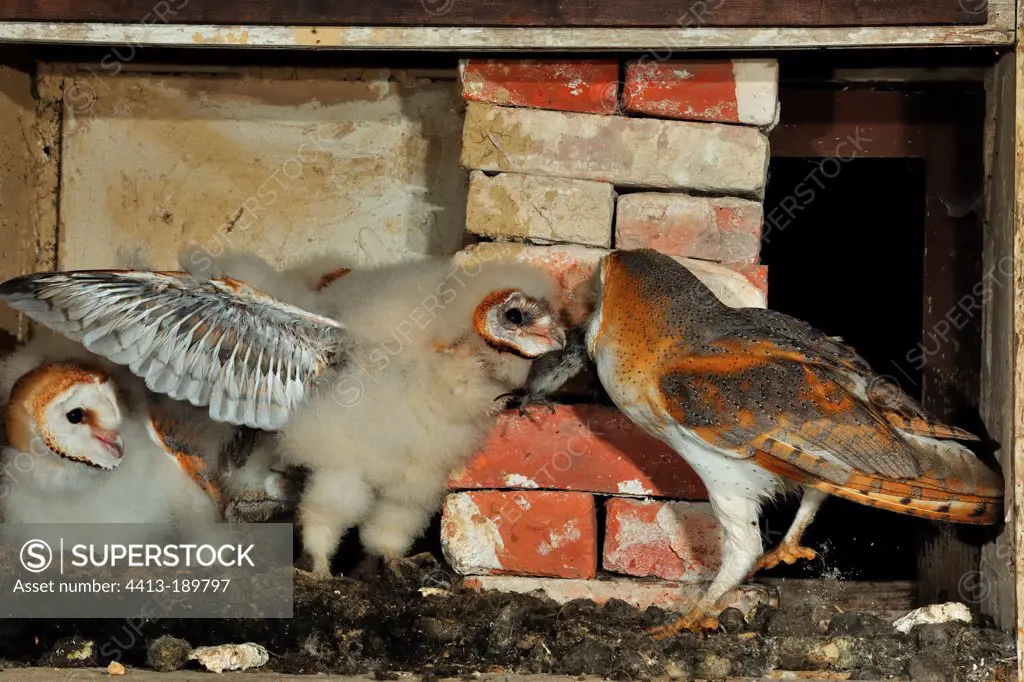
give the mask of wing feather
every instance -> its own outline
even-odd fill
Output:
[[[723,325],[710,336],[711,345],[742,343],[746,352],[769,358],[783,358],[822,368],[835,380],[898,429],[918,435],[959,440],[979,441],[979,437],[962,429],[941,423],[938,419],[887,377],[877,374],[863,357],[838,337],[829,336],[806,322],[774,310],[746,308],[728,310]]]
[[[676,421],[707,442],[740,458],[749,458],[768,471],[819,490],[860,503],[920,517],[975,524],[995,524],[1002,512],[1003,483],[1001,477],[982,463],[972,451],[947,436],[969,433],[920,417],[901,417],[907,410],[895,410],[893,401],[872,400],[862,391],[852,391],[833,369],[817,363],[804,364],[782,352],[774,358],[760,351],[743,355],[732,344],[713,353],[676,359],[660,385],[661,399]],[[908,402],[909,409],[919,415],[916,406]]]
[[[661,399],[674,420],[719,448],[735,451],[738,457],[749,457],[748,444],[759,435],[771,433],[776,440],[797,448],[830,453],[839,462],[864,472],[897,477],[912,477],[920,473],[915,451],[887,420],[833,379],[828,369],[783,356],[773,357],[758,352],[746,352],[746,345],[730,343],[703,350],[702,354],[677,357],[666,366],[660,385]]]
[[[196,281],[184,272],[85,270],[29,274],[0,283],[0,299],[40,324],[81,343],[88,350],[128,369],[144,380],[149,390],[208,409],[214,420],[266,430],[277,430],[307,396],[337,351],[342,324],[274,299],[239,281],[227,277]]]

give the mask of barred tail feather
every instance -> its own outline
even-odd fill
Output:
[[[970,441],[980,441],[981,438],[971,433],[959,428],[923,419],[905,417],[905,416],[890,412],[885,414],[886,420],[895,428],[910,435],[921,436],[940,439],[950,439]]]
[[[1000,475],[987,467],[968,449],[958,443],[904,433],[907,440],[915,449],[923,473],[915,478],[900,479],[854,471],[840,480],[833,469],[826,470],[806,463],[823,458],[803,450],[798,457],[781,458],[762,449],[754,454],[754,460],[766,469],[784,477],[833,495],[869,506],[918,517],[965,524],[988,525],[998,524],[1003,515],[1004,484]]]

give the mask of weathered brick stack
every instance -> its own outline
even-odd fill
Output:
[[[490,258],[499,253],[548,268],[563,285],[563,303],[578,320],[584,310],[575,292],[609,248],[651,247],[680,259],[728,305],[766,306],[766,268],[758,264],[768,152],[765,129],[778,122],[777,65],[772,59],[669,62],[465,60],[459,65],[467,108],[461,159],[471,174],[466,227],[481,240],[461,253],[462,259]],[[505,589],[543,588],[555,598],[617,596],[639,604],[679,601],[676,585],[591,582],[600,572],[689,583],[708,579],[717,571],[720,534],[698,476],[668,447],[643,433],[618,411],[592,404],[573,404],[523,417],[508,413],[477,457],[453,476],[443,513],[442,542],[447,558],[460,573]]]

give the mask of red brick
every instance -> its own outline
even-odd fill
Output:
[[[665,118],[769,126],[775,121],[778,104],[778,66],[775,60],[740,59],[736,60],[693,60],[662,62],[646,60],[627,63],[622,103],[627,111]]]
[[[746,277],[748,281],[764,294],[767,301],[768,283],[768,266],[757,264],[742,264],[727,264],[738,272]]]
[[[507,242],[485,242],[471,245],[456,254],[456,260],[463,262],[476,259],[487,262],[500,259],[527,263],[546,270],[557,280],[561,288],[561,299],[555,303],[567,311],[569,324],[579,322],[587,313],[587,302],[583,286],[593,273],[600,260],[610,250],[573,245],[539,246]],[[766,307],[767,293],[766,266],[743,264],[721,264],[689,258],[675,257],[710,287],[722,301],[731,306]]]
[[[614,60],[460,60],[460,70],[464,99],[502,105],[599,114],[613,114],[617,111],[619,83],[619,63]]]
[[[516,489],[547,489],[644,496],[650,495],[697,500],[706,499],[707,493],[698,476],[675,451],[660,441],[648,435],[618,410],[597,405],[558,405],[554,414],[540,410],[522,417],[515,411],[504,412],[485,445],[465,467],[453,473],[448,486],[453,489],[507,488]]]
[[[685,613],[693,607],[706,589],[707,585],[646,579],[640,580],[618,577],[594,580],[561,579],[509,576],[466,577],[462,582],[465,587],[483,592],[495,592],[529,594],[538,591],[558,603],[564,604],[577,599],[587,599],[598,604],[604,604],[610,599],[620,599],[641,610],[654,606],[676,613]],[[760,584],[743,584],[728,592],[720,601],[722,608],[732,607],[740,609],[748,618],[759,605],[778,607],[780,598],[779,587]]]
[[[441,539],[444,556],[455,570],[464,575],[519,575],[593,579],[597,569],[597,533],[596,510],[593,496],[585,493],[553,492],[472,491],[447,495],[442,514]]]
[[[759,256],[763,218],[763,208],[760,202],[728,197],[702,197],[673,193],[653,193],[641,192],[620,196],[617,203],[615,233],[615,244],[620,249],[652,248],[669,255],[688,257],[731,263],[756,263]]]
[[[721,559],[722,531],[709,503],[670,502],[613,498],[606,502],[606,523],[602,567],[606,571],[641,577],[657,577],[669,580],[692,582],[711,580],[718,571]]]

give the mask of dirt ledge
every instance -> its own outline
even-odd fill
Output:
[[[777,609],[760,605],[751,615],[728,609],[721,617],[723,632],[699,636],[687,633],[659,642],[645,635],[644,628],[668,622],[674,615],[654,606],[642,611],[616,599],[599,606],[585,599],[561,604],[533,594],[482,593],[460,586],[459,577],[431,556],[421,556],[393,571],[382,569],[357,580],[343,577],[319,582],[306,572],[295,571],[295,606],[293,619],[170,619],[136,622],[130,630],[124,620],[28,620],[0,622],[0,655],[7,661],[0,679],[54,679],[52,670],[22,666],[53,666],[76,669],[60,675],[64,682],[94,679],[86,671],[99,668],[116,659],[130,668],[126,679],[207,679],[194,662],[179,673],[146,673],[148,644],[165,634],[184,639],[192,646],[255,642],[268,648],[271,660],[259,671],[245,671],[245,680],[297,679],[293,675],[322,675],[316,679],[417,680],[550,680],[594,676],[612,680],[891,679],[951,682],[1009,681],[1015,678],[1016,654],[1011,633],[962,623],[920,626],[906,636],[894,630],[888,620],[866,613],[841,613],[827,603]],[[783,676],[793,670],[803,671],[803,677]]]

